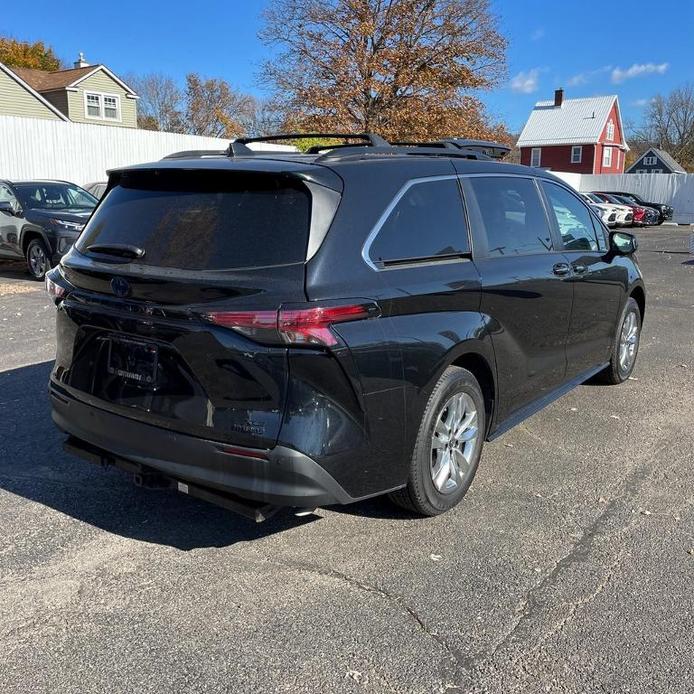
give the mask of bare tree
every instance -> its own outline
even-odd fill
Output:
[[[658,95],[647,104],[641,126],[633,129],[632,139],[636,147],[644,151],[649,147],[657,147],[668,151],[686,170],[694,170],[694,85],[687,84],[674,90],[666,96]]]
[[[234,137],[244,134],[248,123],[252,121],[255,110],[255,100],[250,96],[234,90],[227,82],[221,79],[203,78],[195,73],[187,74],[184,96],[185,109],[184,114],[185,130],[192,134],[216,137]]]
[[[274,87],[277,103],[285,111],[287,125],[308,129],[373,130],[392,138],[431,138],[445,135],[490,136],[506,135],[504,129],[491,127],[480,100],[470,92],[492,88],[504,76],[506,40],[498,33],[496,19],[490,10],[488,0],[273,0],[265,12],[265,26],[261,34],[266,43],[281,47],[279,54],[263,66],[263,77]]]
[[[170,132],[184,132],[184,127],[182,115],[182,105],[183,93],[173,80],[169,77],[160,73],[153,73],[140,76],[132,75],[126,76],[126,81],[136,92],[140,97],[138,104],[138,127],[146,129]]]

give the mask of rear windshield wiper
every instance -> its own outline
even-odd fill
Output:
[[[96,253],[124,258],[141,259],[145,254],[145,250],[136,246],[128,244],[98,244],[92,244],[87,247],[89,251]]]

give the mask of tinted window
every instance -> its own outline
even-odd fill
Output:
[[[73,209],[88,210],[95,207],[97,200],[85,190],[73,185],[49,182],[41,182],[37,183],[23,183],[14,185],[23,207],[29,209],[37,209],[58,210]]]
[[[310,221],[311,197],[300,181],[268,174],[176,171],[172,172],[130,174],[109,192],[88,224],[77,245],[79,251],[86,252],[91,244],[130,244],[144,249],[143,264],[192,270],[211,270],[278,265],[305,261]]]
[[[477,204],[490,256],[504,256],[539,253],[548,251],[552,247],[550,230],[542,203],[533,181],[525,178],[497,176],[493,177],[469,177],[466,184],[471,191]]]
[[[387,264],[419,259],[459,256],[470,251],[457,179],[419,182],[409,187],[399,200],[381,227],[370,248],[370,258],[376,263]]]
[[[543,182],[543,187],[550,203],[550,207],[556,219],[565,250],[598,250],[599,248],[593,224],[593,218],[587,207],[568,191],[561,187],[550,183]]]
[[[17,201],[13,193],[10,188],[6,185],[0,183],[0,202],[10,202],[15,210],[17,206]]]

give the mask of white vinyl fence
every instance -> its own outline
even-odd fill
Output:
[[[581,192],[600,191],[619,191],[636,193],[648,201],[665,203],[671,205],[674,209],[673,222],[683,224],[694,224],[694,174],[599,174],[595,175],[558,172],[553,173]]]
[[[166,155],[183,150],[225,150],[230,140],[150,131],[136,129],[9,116],[0,116],[0,179],[63,179],[82,185],[89,182],[106,180],[106,170],[127,165],[159,160]],[[253,145],[253,149],[264,149],[263,143]],[[295,148],[284,146],[291,151]]]

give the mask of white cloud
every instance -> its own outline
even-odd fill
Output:
[[[527,71],[521,71],[510,80],[510,87],[513,92],[520,93],[529,94],[537,91],[539,87],[539,80],[540,68],[535,68]]]
[[[638,99],[634,101],[633,101],[631,105],[637,107],[641,108],[654,101],[653,97],[649,99],[641,98],[643,99]]]
[[[576,86],[586,84],[596,75],[612,70],[612,65],[607,65],[596,69],[579,73],[571,77],[568,81],[568,86]]]
[[[531,35],[531,41],[537,41],[541,39],[545,36],[545,29],[542,27],[538,27]]]
[[[576,86],[584,84],[588,81],[588,73],[580,73],[570,78],[567,82],[568,86]]]
[[[632,78],[650,74],[664,74],[669,67],[669,63],[653,64],[655,63],[648,63],[644,64],[634,64],[628,68],[624,69],[618,67],[612,70],[611,81],[616,84]]]

